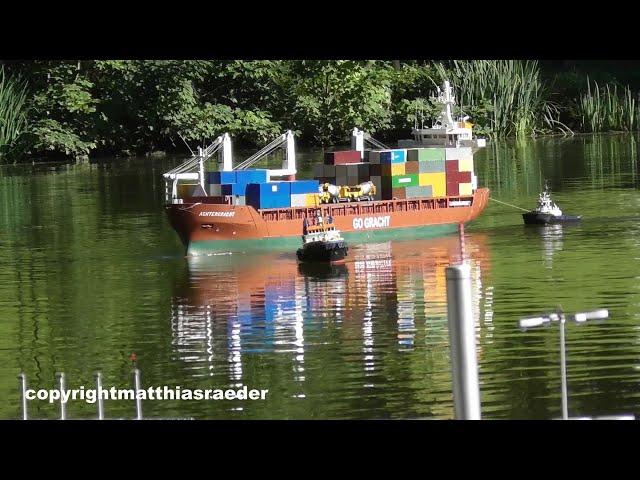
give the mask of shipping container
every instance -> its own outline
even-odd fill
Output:
[[[357,170],[357,174],[360,180],[360,182],[367,181],[369,178],[371,174],[370,173],[370,164],[366,163],[359,163],[358,166]]]
[[[356,150],[351,150],[347,151],[342,151],[326,152],[324,158],[324,163],[328,165],[340,165],[345,164],[358,163],[362,162],[361,152]]]
[[[247,185],[246,192],[246,203],[256,208],[268,209],[266,208],[283,208],[290,207],[290,182],[270,182],[268,183],[252,183]]]
[[[458,170],[461,172],[473,172],[473,166],[474,168],[473,159],[459,159],[458,162]]]
[[[225,196],[230,195],[246,195],[246,190],[247,184],[241,183],[234,183],[230,184],[221,184],[221,194]]]
[[[419,174],[406,174],[404,175],[396,176],[392,177],[392,187],[395,188],[400,187],[419,186]]]
[[[445,173],[426,173],[422,174],[419,174],[419,186],[432,186],[432,195],[435,197],[441,197],[446,196],[447,192],[447,179]]]
[[[424,161],[418,162],[419,166],[419,173],[446,173],[445,166],[445,160],[440,161]]]
[[[370,164],[380,164],[380,151],[369,151],[368,158]]]
[[[323,164],[317,164],[313,166],[313,177],[317,179],[325,176],[324,171],[325,165]]]
[[[359,178],[356,176],[347,176],[346,184],[343,185],[352,186],[357,186],[360,182],[359,183]]]
[[[447,160],[445,163],[445,169],[447,174],[449,174],[459,172],[459,164],[458,160]]]
[[[385,150],[380,152],[380,164],[387,164],[404,163],[406,160],[406,149],[395,149],[393,150]]]
[[[334,178],[336,175],[336,166],[334,165],[324,165],[324,177]]]
[[[420,173],[420,162],[416,161],[408,161],[403,164],[405,168],[405,173],[408,174],[416,174]],[[424,162],[422,163],[426,163],[428,162]]]
[[[466,195],[470,196],[473,194],[472,187],[472,183],[459,183],[459,195]]]
[[[316,180],[299,180],[290,182],[290,190],[292,195],[296,194],[317,193],[319,190],[319,182]]]
[[[446,158],[445,148],[420,148],[418,149],[412,149],[407,151],[407,160],[410,161],[430,162],[431,161],[444,161]]]
[[[459,182],[455,181],[447,181],[446,192],[447,196],[458,196],[459,194]]]
[[[433,195],[433,186],[415,186],[411,187],[406,187],[406,198],[431,198]]]
[[[378,176],[379,178],[382,174],[381,165],[379,164],[370,164],[369,172],[371,177]]]
[[[471,147],[459,147],[455,148],[446,148],[445,159],[447,160],[451,160],[455,159],[459,160],[463,159],[467,160],[469,159],[473,159],[473,153]]]
[[[235,172],[236,176],[235,183],[242,183],[246,184],[251,183],[266,183],[268,180],[268,171],[265,169],[250,169],[246,170],[236,170]]]
[[[291,197],[291,207],[305,207],[306,205],[306,200],[307,194],[305,193],[300,193],[298,194],[292,194]]]
[[[399,163],[395,164],[381,164],[381,176],[385,177],[389,177],[403,175],[407,173],[405,170],[405,163]]]
[[[214,172],[209,172],[207,180],[209,184],[229,184],[236,183],[236,171],[216,171]]]
[[[395,199],[406,199],[406,189],[404,188],[393,188],[392,191],[392,198]]]

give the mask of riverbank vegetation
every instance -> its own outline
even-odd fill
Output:
[[[327,147],[346,143],[354,125],[387,142],[407,136],[414,124],[429,126],[439,111],[432,95],[445,78],[453,83],[459,104],[457,114],[469,116],[477,134],[491,138],[615,130],[632,131],[639,127],[635,90],[613,78],[590,79],[583,71],[545,71],[537,61],[291,61],[186,61],[101,60],[95,61],[51,61],[3,62],[0,89],[0,162],[37,157],[60,157],[83,158],[101,155],[138,155],[156,152],[187,152],[185,141],[193,147],[204,143],[227,131],[238,146],[259,147],[289,128],[296,133],[299,144]]]

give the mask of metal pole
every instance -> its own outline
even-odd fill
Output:
[[[141,390],[140,373],[139,369],[135,368],[134,369],[135,394],[136,396],[136,419],[140,421],[143,417],[142,416],[141,399],[138,394],[138,391]]]
[[[66,405],[63,400],[65,388],[65,374],[62,372],[55,374],[58,378],[59,382],[59,390],[61,398],[60,399],[60,420],[66,420]]]
[[[467,263],[446,268],[448,324],[452,366],[452,372],[455,419],[479,420],[481,418],[477,360],[476,356],[475,333],[475,328],[472,310],[471,281],[470,267]]]
[[[565,316],[562,312],[559,316],[560,330],[560,338],[561,360],[561,385],[562,415],[563,420],[568,420],[568,401],[567,386],[566,363],[565,340]]]
[[[102,395],[101,396],[102,390],[102,376],[101,372],[96,372],[96,388],[98,399],[97,397],[98,415],[98,419],[103,421],[104,417],[104,405]]]
[[[23,413],[22,418],[24,420],[28,420],[27,401],[26,395],[27,385],[26,376],[24,373],[20,373],[18,376],[21,382],[22,402],[22,409]]]

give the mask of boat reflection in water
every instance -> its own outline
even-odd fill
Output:
[[[347,375],[347,371],[362,376],[361,389],[380,382],[378,370],[384,366],[381,358],[436,346],[445,351],[448,344],[445,267],[460,261],[460,243],[457,236],[439,238],[377,243],[354,244],[344,265],[304,265],[297,262],[294,254],[279,252],[188,257],[189,280],[178,287],[172,300],[172,329],[175,354],[196,376],[210,375],[233,384],[247,384],[260,375],[287,376],[276,381],[286,384],[292,397],[305,397],[304,389],[292,387],[308,380],[308,363],[313,363],[314,372],[325,371],[325,375]],[[484,234],[467,234],[466,239],[466,256],[472,267],[475,313],[479,324],[483,271],[487,270],[489,259]],[[444,352],[441,368],[447,374],[449,366]]]

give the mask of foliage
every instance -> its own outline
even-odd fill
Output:
[[[17,79],[5,76],[4,68],[0,68],[0,158],[12,150],[16,142],[25,130],[27,124],[26,113],[26,84]]]
[[[335,60],[294,61],[122,60],[5,62],[6,79],[2,73],[0,88],[0,152],[81,158],[91,155],[147,154],[156,151],[186,151],[181,137],[193,147],[207,143],[227,131],[238,146],[260,147],[288,129],[294,130],[300,143],[325,146],[346,143],[354,126],[390,142],[407,136],[414,124],[430,125],[440,109],[433,99],[436,87],[448,78],[455,87],[460,105],[455,113],[470,116],[476,134],[493,137],[518,136],[570,131],[565,124],[589,131],[637,129],[635,98],[628,86],[619,96],[620,88],[608,83],[604,88],[588,85],[584,94],[583,74],[569,71],[557,73],[551,83],[542,78],[536,61],[454,61],[450,62]]]
[[[436,64],[438,75],[438,84],[448,78],[457,88],[462,112],[468,115],[478,123],[483,124],[490,135],[494,137],[532,135],[540,133],[548,133],[557,129],[568,130],[558,119],[559,111],[558,105],[549,100],[549,92],[540,77],[537,61],[503,60],[496,61],[482,60],[473,61],[453,61],[450,65]]]
[[[638,112],[635,99],[629,87],[625,87],[619,94],[617,85],[607,84],[601,87],[595,81],[592,88],[591,83],[587,77],[587,91],[577,101],[577,114],[580,119],[580,125],[583,130],[593,132],[598,132],[614,130],[632,131],[638,123]]]

